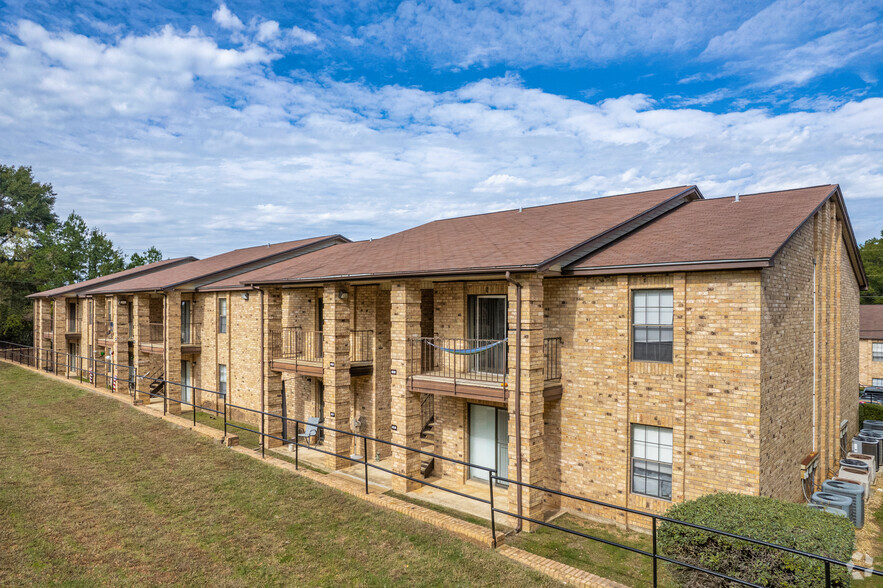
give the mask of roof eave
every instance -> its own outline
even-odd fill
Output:
[[[681,272],[686,271],[707,271],[723,269],[753,269],[771,267],[774,262],[769,258],[752,258],[748,259],[708,260],[695,260],[679,262],[665,262],[646,264],[636,264],[613,266],[580,267],[567,271],[566,276],[572,276],[610,275],[621,274]]]
[[[271,279],[247,281],[240,282],[246,286],[286,285],[290,284],[361,280],[381,280],[415,278],[430,278],[436,276],[454,276],[458,275],[471,276],[485,274],[499,274],[507,271],[514,272],[534,272],[538,271],[537,265],[532,264],[527,265],[499,266],[476,268],[459,268],[438,270],[407,272],[387,272],[323,276],[310,278]]]

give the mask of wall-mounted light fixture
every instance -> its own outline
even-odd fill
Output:
[[[244,300],[248,300],[249,298],[249,293],[247,292],[243,292],[241,295],[242,299]]]
[[[348,298],[348,293],[346,290],[342,289],[338,291],[338,297],[340,300],[344,300]]]

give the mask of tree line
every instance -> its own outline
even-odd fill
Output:
[[[34,177],[30,167],[23,166],[17,167],[0,164],[0,340],[24,343],[31,342],[33,327],[33,307],[26,295],[102,276],[162,259],[162,253],[154,246],[128,258],[99,227],[89,227],[83,218],[73,211],[61,222],[55,211],[56,195],[51,184],[38,182]]]

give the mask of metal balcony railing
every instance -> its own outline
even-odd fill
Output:
[[[351,332],[350,347],[350,358],[352,362],[368,362],[373,361],[373,354],[374,332],[371,330],[358,330]]]
[[[269,349],[272,359],[294,359],[304,362],[321,362],[324,356],[324,331],[306,330],[296,327],[285,327],[280,331],[271,332],[269,336]],[[350,361],[355,362],[373,362],[374,330],[358,330],[350,332]]]
[[[182,325],[181,334],[181,343],[185,345],[196,346],[201,345],[201,323],[196,323],[192,322],[188,325]]]
[[[490,382],[505,382],[507,373],[507,341],[502,340],[465,338],[422,337],[409,340],[409,357],[415,374],[446,378]]]
[[[295,359],[307,362],[321,362],[323,355],[323,331],[304,330],[297,327],[284,327],[281,331],[271,332],[269,339],[271,359]]]
[[[141,343],[160,344],[164,343],[164,327],[162,323],[149,323],[141,327]]]
[[[544,381],[557,380],[561,378],[560,352],[561,348],[561,337],[553,337],[551,338],[545,338],[543,343],[544,361]]]

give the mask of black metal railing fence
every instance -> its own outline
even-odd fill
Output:
[[[492,543],[497,544],[496,515],[499,514],[646,556],[652,559],[652,586],[658,586],[660,562],[689,569],[744,586],[765,588],[761,585],[660,554],[657,547],[657,530],[660,522],[688,527],[716,535],[815,560],[824,572],[826,588],[835,587],[836,581],[832,576],[832,566],[875,576],[883,576],[883,572],[816,554],[660,515],[584,497],[498,475],[495,469],[411,447],[368,435],[331,427],[227,402],[227,395],[212,390],[142,375],[130,370],[129,391],[134,401],[139,395],[160,396],[147,390],[139,390],[138,381],[163,384],[163,412],[167,413],[170,402],[193,407],[193,422],[195,426],[197,409],[223,418],[224,434],[230,429],[249,431],[260,436],[261,454],[265,456],[267,440],[272,439],[295,448],[295,468],[300,468],[299,449],[303,447],[364,466],[365,494],[369,493],[369,468],[487,505],[489,509]],[[646,550],[558,525],[553,522],[533,518],[495,506],[494,492],[498,482],[513,487],[522,487],[622,513],[649,518],[651,522],[652,550]],[[487,498],[465,493],[369,462],[367,445],[369,441],[483,471],[487,474],[489,494]],[[61,352],[0,341],[0,359],[38,369],[64,365],[69,376],[72,365],[82,375],[83,366],[93,367],[102,365],[132,370],[130,366],[67,354]],[[362,442],[362,456],[341,454],[299,441],[298,431],[309,427],[349,436],[357,443]],[[168,391],[173,386],[212,395],[221,406],[212,407],[204,403],[198,404],[192,394],[187,401],[182,397],[169,396]],[[259,429],[229,422],[228,414],[232,409],[257,415],[261,422]],[[295,425],[286,429],[296,431],[294,436],[275,435],[266,431],[268,418]]]

